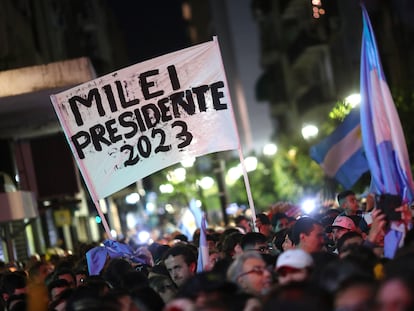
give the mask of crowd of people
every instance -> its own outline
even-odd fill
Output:
[[[178,233],[170,243],[155,242],[132,249],[126,242],[114,241],[100,245],[81,245],[76,253],[44,259],[33,257],[25,266],[12,268],[8,265],[3,265],[0,279],[1,301],[4,310],[61,310],[76,311],[89,310],[156,311],[203,310],[207,311],[250,310],[334,310],[338,311],[393,310],[414,310],[414,235],[411,211],[408,205],[402,205],[396,210],[400,215],[399,225],[405,227],[405,233],[391,259],[384,252],[384,244],[389,243],[385,237],[392,224],[385,214],[374,208],[372,202],[368,200],[363,214],[355,194],[351,190],[338,194],[338,207],[316,214],[297,217],[290,215],[285,208],[274,209],[256,215],[255,224],[243,214],[234,218],[234,224],[219,231],[212,228],[207,228],[208,263],[200,267],[199,259],[200,230],[196,231],[191,241]]]

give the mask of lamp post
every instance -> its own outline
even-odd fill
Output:
[[[278,148],[276,144],[272,143],[269,143],[264,146],[262,151],[264,156],[272,156],[276,154],[278,150]]]
[[[319,131],[317,127],[315,125],[311,124],[307,124],[302,127],[302,135],[305,140],[309,140],[314,138],[317,137]]]
[[[345,98],[345,103],[346,103],[352,107],[350,108],[354,108],[361,103],[361,98],[360,94],[356,93],[350,95]]]

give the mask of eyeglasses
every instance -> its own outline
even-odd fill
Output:
[[[259,276],[262,276],[266,271],[270,273],[269,270],[263,267],[255,267],[250,270],[246,272],[240,274],[238,277],[241,277],[250,274],[255,274]]]
[[[251,251],[255,251],[263,253],[265,253],[269,252],[273,250],[273,248],[269,246],[261,246],[261,247],[249,249],[246,250]]]

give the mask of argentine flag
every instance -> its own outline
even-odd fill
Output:
[[[361,96],[361,126],[363,142],[371,174],[371,191],[377,194],[389,193],[402,195],[404,202],[412,203],[414,198],[414,187],[410,163],[402,126],[383,72],[375,39],[374,34],[366,8],[362,4],[363,26],[363,32],[361,52],[360,90]],[[402,244],[405,232],[405,226],[398,222],[391,222],[390,228],[384,237],[384,257],[393,258],[397,250]]]
[[[341,184],[345,189],[349,189],[356,183],[363,173],[368,172],[368,164],[365,157],[362,145],[361,129],[360,124],[360,114],[359,109],[355,108],[350,112],[339,126],[331,134],[316,145],[312,146],[310,150],[310,155],[312,159],[319,163],[327,176],[333,178]]]
[[[363,24],[363,32],[361,52],[360,90],[361,96],[361,123],[362,137],[364,148],[372,178],[372,191],[378,194],[386,193],[397,194],[401,195],[406,202],[412,202],[414,197],[414,187],[409,158],[403,131],[398,114],[383,72],[373,31],[368,14],[364,6],[362,4]]]

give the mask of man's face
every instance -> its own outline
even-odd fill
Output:
[[[292,242],[289,238],[289,237],[286,233],[284,241],[282,245],[282,246],[283,251],[287,251],[286,250],[295,248],[295,247]]]
[[[170,281],[169,280],[165,280],[161,286],[157,289],[157,291],[160,295],[164,302],[166,303],[173,299],[177,291],[177,289],[175,285]]]
[[[272,232],[273,234],[272,225],[268,224],[264,225],[261,225],[259,228],[259,232],[266,236],[267,237],[271,236]]]
[[[247,251],[255,251],[259,253],[265,254],[269,254],[270,253],[270,249],[268,244],[266,243],[255,243],[255,245],[251,247],[248,247],[244,250]]]
[[[289,227],[289,222],[288,218],[282,218],[278,220],[276,225],[275,228],[275,232],[277,232]]]
[[[352,195],[348,195],[344,200],[341,207],[344,208],[346,214],[349,215],[355,215],[359,209],[359,206],[358,201],[355,195],[351,194]]]
[[[278,271],[278,283],[281,285],[285,285],[294,282],[300,282],[304,281],[309,277],[309,273],[307,269],[305,268],[300,269],[294,268],[284,267],[279,270]]]
[[[376,297],[378,306],[379,306],[378,310],[382,311],[389,310],[408,310],[412,302],[412,298],[409,291],[406,286],[400,280],[396,279],[392,279],[384,283],[380,288],[378,292]]]
[[[252,231],[252,229],[249,221],[245,219],[243,219],[239,222],[239,226],[243,228],[244,228],[245,232],[247,233]]]
[[[249,258],[244,262],[242,272],[238,278],[238,282],[241,288],[248,293],[256,295],[262,295],[266,293],[270,288],[272,284],[272,280],[271,273],[266,269],[266,265],[264,260],[256,258]]]
[[[72,288],[76,287],[76,278],[75,280],[71,274],[63,274],[58,276],[59,279],[63,279],[67,281],[69,283],[69,287]]]
[[[300,242],[302,249],[309,253],[312,253],[322,251],[324,247],[324,231],[322,226],[318,224],[314,224],[311,232],[307,235],[304,233],[301,234],[301,242]]]
[[[332,228],[332,237],[334,242],[336,242],[346,233],[350,231],[350,230],[345,228],[339,227],[336,227]]]
[[[183,255],[178,255],[176,256],[171,256],[167,257],[164,261],[164,263],[170,275],[170,276],[174,282],[178,287],[182,285],[189,278],[194,275],[195,269],[195,263],[193,263],[189,265],[185,262],[184,257]]]

